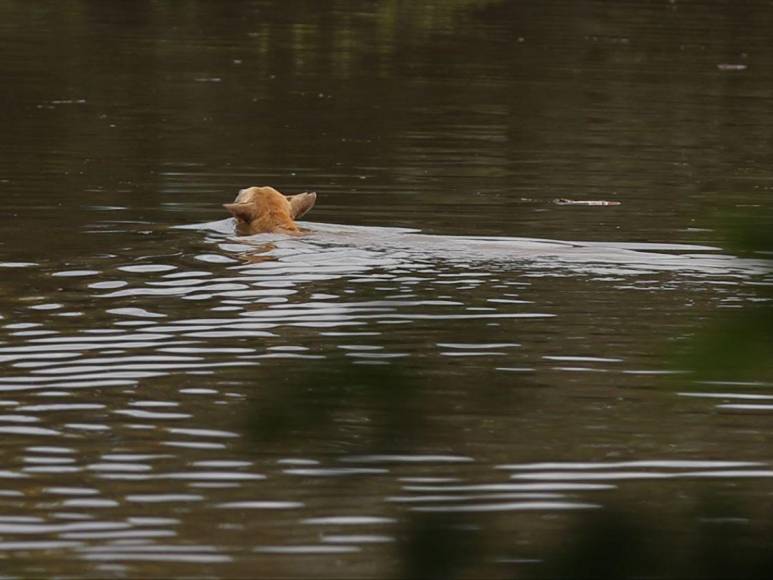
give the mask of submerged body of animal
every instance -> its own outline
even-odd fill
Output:
[[[307,192],[288,196],[284,195],[272,187],[265,186],[261,187],[249,187],[240,191],[233,203],[223,205],[236,220],[236,230],[239,235],[249,235],[263,233],[281,233],[298,234],[302,232],[294,220],[299,218],[310,210],[316,202],[316,192]]]

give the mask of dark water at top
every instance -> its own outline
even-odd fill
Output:
[[[0,4],[0,435],[0,551],[10,574],[385,577],[397,573],[406,525],[416,513],[463,515],[493,546],[476,573],[502,577],[534,569],[537,548],[565,531],[577,513],[597,508],[613,493],[629,494],[655,515],[702,483],[758,504],[770,502],[773,385],[764,382],[700,384],[673,368],[669,355],[707,317],[754,302],[759,285],[771,284],[764,263],[730,256],[716,217],[724,212],[770,205],[773,120],[773,8],[766,2],[433,1],[87,2],[34,3],[2,0]],[[305,238],[233,239],[222,205],[244,186],[266,184],[290,193],[314,189],[320,195]],[[291,430],[269,440],[257,436],[278,408]],[[615,200],[620,206],[598,207],[554,205],[554,198]]]

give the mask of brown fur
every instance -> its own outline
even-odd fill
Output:
[[[316,193],[310,192],[289,196],[285,196],[272,187],[263,186],[246,188],[241,190],[233,203],[223,205],[237,221],[236,230],[239,235],[249,235],[263,233],[280,233],[297,234],[301,232],[294,220],[308,212],[313,206],[316,200]]]

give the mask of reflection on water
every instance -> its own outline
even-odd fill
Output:
[[[743,259],[714,253],[704,254],[719,248],[686,244],[592,242],[578,242],[521,238],[442,236],[423,235],[407,229],[376,227],[355,227],[336,224],[304,224],[309,233],[298,240],[263,234],[239,239],[241,244],[221,244],[223,251],[242,251],[242,259],[250,261],[253,256],[265,254],[267,259],[280,260],[285,263],[302,262],[311,268],[342,268],[342,274],[350,273],[353,266],[375,268],[415,267],[416,262],[442,260],[456,265],[476,262],[498,263],[505,266],[527,262],[543,271],[568,270],[575,274],[602,274],[622,276],[670,271],[685,275],[711,276],[762,275],[770,270],[770,261]],[[207,229],[233,236],[235,230],[231,219],[183,228],[186,229]]]
[[[7,47],[0,65],[15,90],[5,96],[0,167],[0,550],[9,574],[266,576],[381,577],[449,572],[452,561],[488,578],[539,569],[540,550],[620,494],[661,515],[664,527],[681,525],[670,511],[700,495],[702,486],[768,507],[771,384],[765,380],[699,382],[666,362],[699,320],[758,301],[758,289],[772,284],[768,265],[757,257],[732,257],[710,213],[727,207],[763,205],[769,192],[767,109],[770,7],[760,2],[737,9],[730,4],[454,1],[450,2],[259,2],[191,4],[183,12],[156,1],[134,6],[74,1],[43,8],[12,1],[0,3],[0,21]],[[221,205],[243,186],[267,183],[292,192],[312,187],[321,193],[305,237],[235,237]],[[621,201],[610,207],[556,206],[556,197]],[[425,558],[437,538],[458,550],[442,561]],[[472,554],[475,541],[491,550],[477,562]]]

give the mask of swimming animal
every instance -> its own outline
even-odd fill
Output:
[[[292,195],[285,195],[270,186],[255,186],[240,190],[233,203],[223,204],[236,220],[236,230],[239,235],[249,235],[263,233],[276,233],[299,234],[303,232],[294,221],[307,213],[314,205],[316,201],[316,192],[308,192]]]

